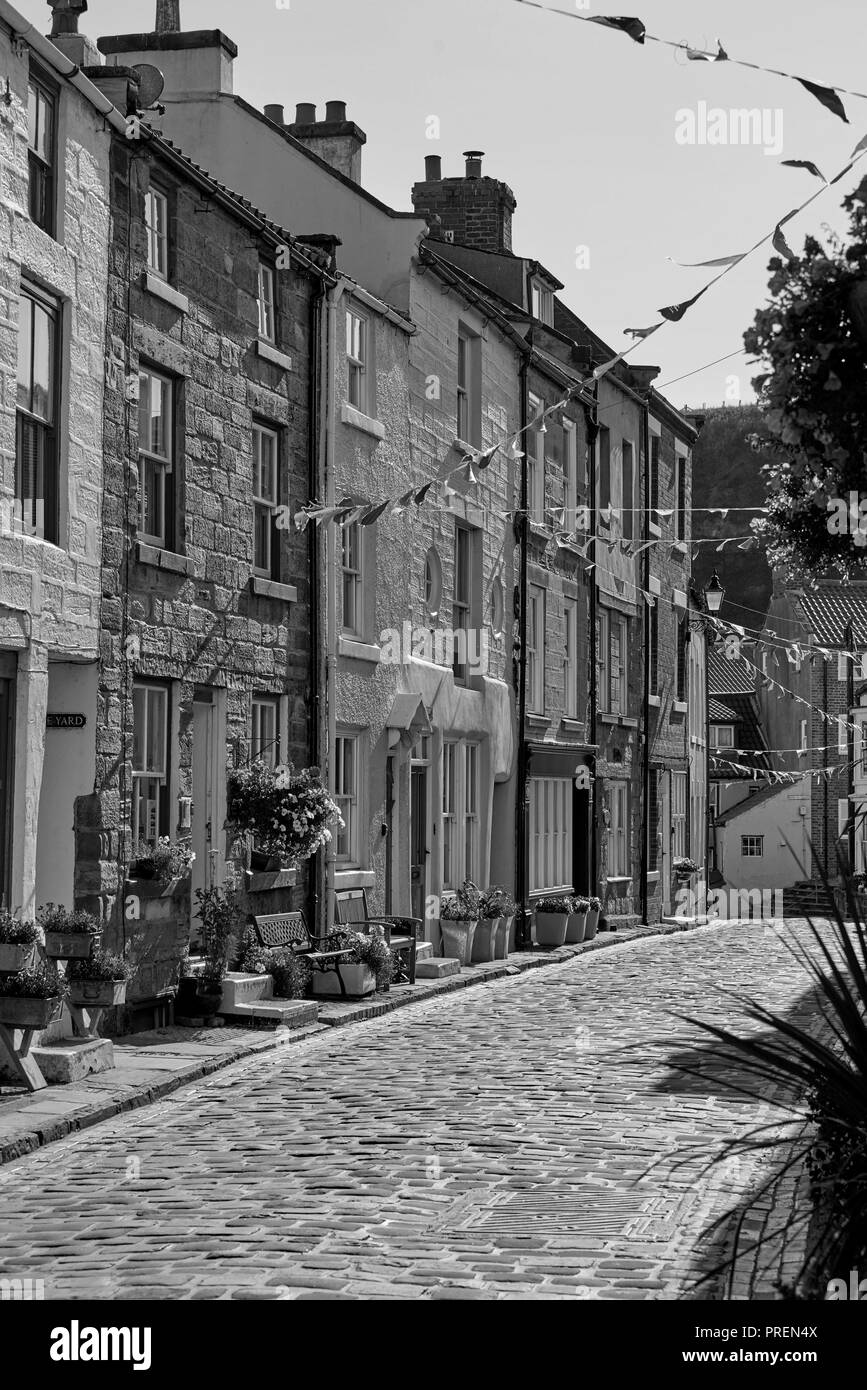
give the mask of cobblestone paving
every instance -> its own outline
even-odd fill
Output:
[[[47,1298],[655,1299],[691,1296],[705,1254],[699,1236],[711,1216],[739,1205],[757,1178],[744,1159],[706,1170],[708,1156],[745,1129],[774,1115],[772,1108],[731,1097],[720,1084],[672,1074],[665,1061],[692,1062],[706,1044],[670,1015],[682,1012],[735,1023],[740,1009],[717,988],[748,992],[791,1016],[805,1010],[806,979],[771,928],[746,923],[642,940],[303,1040],[290,1050],[245,1061],[139,1112],[111,1120],[0,1170],[0,1277],[42,1278]]]

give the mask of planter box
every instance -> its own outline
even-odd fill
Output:
[[[312,977],[312,993],[317,997],[362,998],[376,992],[376,974],[369,966],[362,964],[340,964],[336,970],[325,971],[315,970]],[[344,986],[341,990],[341,979]]]
[[[584,941],[588,916],[588,912],[570,912],[567,923],[566,944],[579,944]]]
[[[591,940],[596,937],[601,909],[601,908],[592,908],[588,911],[584,937],[585,942]]]
[[[198,986],[196,996],[197,1016],[211,1017],[217,1014],[221,1006],[223,993],[223,987],[221,983],[213,986]]]
[[[515,915],[498,918],[498,928],[495,939],[494,954],[494,960],[506,959],[514,944],[513,938]]]
[[[72,980],[70,984],[70,1001],[73,1005],[87,1009],[114,1007],[126,1002],[127,981],[95,980]]]
[[[471,963],[474,937],[478,925],[476,920],[452,920],[440,919],[440,925],[442,940],[443,956],[457,959],[462,966]]]
[[[537,912],[535,919],[537,944],[546,947],[558,947],[565,944],[569,913],[557,913]]]
[[[480,919],[477,924],[473,939],[472,962],[490,962],[496,958],[496,944],[503,920],[501,917]]]
[[[21,944],[0,943],[0,973],[16,973],[28,967],[31,963],[35,947],[35,942]]]
[[[0,995],[0,1023],[8,1027],[43,1029],[60,1016],[62,1001],[59,996],[47,999]]]
[[[71,959],[85,959],[90,957],[94,947],[99,941],[99,936],[86,933],[62,933],[54,931],[47,931],[45,935],[45,953],[50,958],[66,960]]]

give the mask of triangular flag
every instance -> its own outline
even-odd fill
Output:
[[[361,525],[366,526],[374,524],[390,505],[390,501],[386,500],[385,502],[372,506],[368,512],[360,518]]]
[[[681,320],[689,309],[700,299],[710,286],[706,286],[692,298],[686,301],[659,309],[659,311],[668,321],[677,322]]]
[[[728,55],[723,48],[718,37],[717,42],[718,50],[716,54],[706,52],[687,48],[687,58],[691,61],[707,61],[711,62],[724,61],[728,60]]]
[[[429,482],[416,492],[413,499],[417,507],[420,506],[430,490],[434,486],[433,482]]]
[[[625,334],[637,339],[643,339],[649,336],[659,328],[662,324],[656,324],[649,327],[637,329],[635,328],[627,328],[623,330]]]
[[[591,22],[626,32],[636,43],[643,44],[646,32],[645,24],[639,18],[629,17],[605,16],[596,17],[588,16],[587,19]]]
[[[748,253],[741,253],[731,256],[718,258],[697,263],[684,263],[678,262],[671,257],[666,257],[667,260],[680,268],[713,268],[725,266],[734,266],[744,259]]]
[[[772,239],[772,244],[775,249],[788,260],[793,260],[796,258],[794,253],[789,246],[782,232],[780,225],[776,226]]]
[[[501,447],[500,443],[496,443],[488,449],[482,452],[475,461],[476,466],[479,471],[482,471],[488,467]]]
[[[867,149],[867,134],[857,144],[852,152],[852,156],[853,158],[858,155],[866,149]]]
[[[818,168],[812,161],[806,160],[784,160],[780,162],[784,167],[803,168],[827,184],[828,181]],[[788,218],[782,220],[785,222]]]
[[[834,89],[818,85],[801,78],[795,78],[799,83],[824,106],[848,124],[848,119],[842,102]]]

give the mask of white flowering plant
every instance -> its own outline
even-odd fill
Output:
[[[246,768],[237,769],[229,775],[227,821],[239,834],[250,833],[261,850],[286,862],[297,863],[310,858],[333,838],[331,827],[344,824],[337,804],[322,783],[319,769],[314,767],[295,771],[291,764],[270,769],[259,761]]]

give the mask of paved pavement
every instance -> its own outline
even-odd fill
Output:
[[[690,1065],[706,1045],[670,1015],[676,1012],[735,1022],[740,1010],[717,987],[750,992],[790,1016],[804,1012],[806,980],[772,929],[747,922],[652,937],[416,1005],[354,1028],[331,1028],[198,1081],[145,1109],[113,1119],[0,1169],[0,1278],[43,1279],[46,1298],[325,1298],[450,1299],[669,1298],[687,1295],[714,1254],[700,1236],[710,1218],[741,1203],[759,1180],[750,1161],[729,1161],[707,1173],[707,1160],[734,1136],[780,1112],[730,1095],[719,1082],[673,1075],[667,1063],[676,1058]]]

